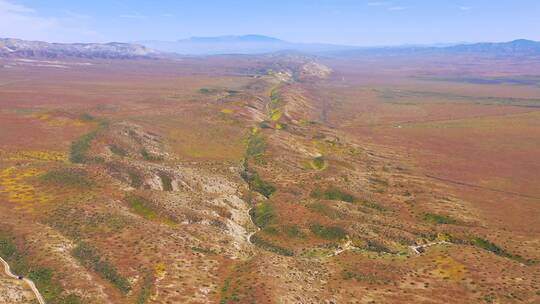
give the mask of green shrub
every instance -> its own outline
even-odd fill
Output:
[[[266,203],[261,203],[255,207],[252,211],[252,216],[255,224],[259,227],[263,228],[270,224],[271,222],[274,218],[274,212],[272,207],[269,203],[265,202]]]
[[[385,208],[379,204],[374,202],[369,201],[365,201],[361,203],[363,204],[362,205],[368,208],[380,211],[386,211],[386,208]]]
[[[326,161],[324,157],[323,156],[319,156],[314,158],[313,158],[310,163],[313,168],[317,170],[322,170],[324,169],[326,165]]]
[[[27,257],[18,250],[13,241],[13,238],[0,234],[0,255],[11,264],[13,272],[19,275],[26,276],[34,282],[47,303],[76,304],[80,304],[81,300],[79,296],[72,294],[65,296],[64,291],[60,284],[54,278],[53,271],[48,268],[35,265],[31,265],[27,263]]]
[[[125,157],[127,155],[127,151],[125,150],[121,147],[114,144],[110,144],[112,145],[109,145],[109,148],[112,153],[121,157]]]
[[[97,249],[88,244],[84,243],[79,243],[73,250],[73,254],[81,263],[85,267],[94,271],[99,274],[117,288],[124,294],[128,293],[131,289],[129,281],[125,278],[121,276],[113,265],[101,257],[101,254],[97,250]]]
[[[431,213],[424,213],[421,215],[421,219],[427,222],[433,223],[436,224],[453,224],[457,223],[457,221],[447,216],[440,215]]]
[[[261,194],[267,198],[268,198],[277,190],[272,184],[261,179],[257,172],[251,170],[247,168],[247,164],[244,170],[241,174],[242,178],[247,182],[250,189]]]
[[[84,113],[79,116],[79,119],[86,122],[90,122],[95,120],[95,117],[88,113]]]
[[[135,304],[145,304],[151,296],[154,282],[154,278],[152,274],[148,271],[144,276],[141,288],[137,296]]]
[[[46,173],[39,178],[46,183],[79,188],[87,188],[93,185],[93,183],[88,177],[85,171],[79,169],[67,168],[63,168],[59,169],[53,170]]]
[[[356,198],[351,194],[342,191],[336,188],[331,187],[324,191],[322,191],[319,189],[312,191],[311,196],[311,197],[319,199],[334,200],[339,201],[343,201],[347,202],[352,203],[356,201]]]
[[[163,172],[159,172],[158,175],[159,176],[162,183],[163,189],[165,191],[169,191],[167,192],[173,191],[172,180],[170,176],[167,173]]]
[[[148,151],[144,148],[140,151],[142,157],[146,160],[149,161],[162,161],[163,159],[163,157],[159,155],[156,155]]]
[[[143,181],[141,177],[138,173],[133,170],[130,170],[128,173],[130,184],[133,188],[139,188],[143,185]]]
[[[266,121],[263,121],[259,123],[259,127],[262,129],[271,129],[272,127],[271,122],[264,120]]]
[[[251,236],[251,241],[256,245],[264,249],[275,253],[280,255],[287,256],[293,256],[294,252],[291,250],[274,244],[268,241],[262,239],[256,235]]]
[[[0,255],[7,260],[8,259],[9,259],[16,254],[17,250],[16,246],[10,238],[4,236],[0,236]]]
[[[266,149],[266,141],[262,134],[259,132],[252,132],[248,138],[247,142],[246,157],[246,158],[251,159],[249,158],[256,159],[260,159],[263,155]]]
[[[329,240],[338,240],[346,238],[347,234],[345,230],[343,228],[336,226],[332,226],[328,227],[318,224],[313,224],[311,225],[310,226],[310,230],[316,235],[322,238]]]
[[[343,279],[345,280],[349,280],[353,279],[359,282],[366,282],[369,284],[386,283],[387,281],[380,278],[376,276],[371,274],[367,274],[350,271],[344,270],[341,274]]]
[[[366,246],[366,250],[375,252],[380,253],[388,253],[392,251],[385,246],[377,242],[372,240],[368,240]]]
[[[159,215],[154,211],[152,207],[152,203],[143,197],[135,195],[128,195],[125,199],[127,202],[129,206],[133,211],[135,213],[147,219],[152,220],[156,219]]]
[[[311,210],[315,212],[333,219],[341,218],[345,215],[324,203],[320,202],[316,202],[308,205],[306,207]]]
[[[297,226],[295,225],[293,226],[285,226],[284,229],[285,233],[290,237],[303,238],[305,237],[305,233]]]
[[[512,255],[503,249],[499,247],[495,244],[485,239],[481,238],[475,238],[470,242],[475,246],[491,252],[497,255],[504,257],[512,257]]]
[[[71,144],[70,155],[70,161],[74,163],[85,163],[87,160],[87,153],[90,148],[92,142],[97,135],[97,131],[93,131],[82,136],[75,141]]]
[[[203,248],[194,246],[190,248],[193,250],[191,251],[207,254],[216,254],[213,250],[205,248]]]

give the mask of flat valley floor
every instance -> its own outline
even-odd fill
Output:
[[[16,273],[32,279],[48,303],[523,303],[540,303],[540,66],[537,61],[488,58],[435,57],[429,58],[311,58],[294,55],[261,56],[219,56],[173,60],[0,60],[0,254]],[[37,303],[29,287],[0,273],[0,303]]]

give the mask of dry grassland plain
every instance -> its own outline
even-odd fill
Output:
[[[316,58],[333,72],[329,73],[302,56],[219,56],[174,60],[88,60],[65,69],[41,66],[9,65],[9,59],[0,60],[0,253],[17,273],[32,278],[48,303],[536,303],[540,296],[540,84],[522,79],[538,78],[539,63],[485,58]],[[26,288],[2,276],[0,286],[13,294],[14,303],[33,303]]]

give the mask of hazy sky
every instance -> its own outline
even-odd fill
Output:
[[[0,0],[0,36],[61,42],[81,42],[130,41],[154,39],[159,40],[174,40],[195,36],[204,36],[260,34],[297,42],[322,42],[355,45],[383,45],[420,44],[444,42],[505,41],[521,38],[540,40],[540,0],[287,0],[94,0],[90,1],[64,0]]]

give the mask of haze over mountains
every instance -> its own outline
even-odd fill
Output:
[[[356,49],[357,47],[318,43],[294,43],[271,37],[259,35],[245,35],[241,36],[196,37],[175,41],[140,41],[139,43],[153,49],[165,52],[190,55],[207,55],[230,54],[257,54],[284,51],[291,51],[313,53],[347,50]]]
[[[166,57],[174,54],[179,55],[197,56],[231,54],[239,54],[250,55],[283,52],[293,52],[316,55],[335,56],[400,56],[423,55],[455,55],[500,56],[521,56],[536,57],[540,56],[540,42],[523,39],[500,43],[482,43],[434,46],[360,47],[317,43],[296,43],[259,35],[240,36],[194,37],[189,39],[174,41],[142,41],[134,43],[123,43],[113,42],[104,44],[96,43],[78,43],[72,44],[52,43],[14,39],[0,39],[0,57],[14,57],[59,58],[66,57],[85,58],[122,59],[152,57]]]

